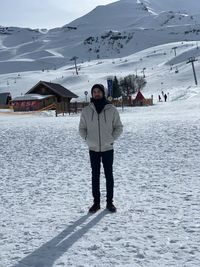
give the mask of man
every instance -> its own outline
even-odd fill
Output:
[[[114,212],[117,210],[113,203],[113,189],[114,185],[113,172],[113,153],[114,155],[113,145],[114,141],[119,137],[123,130],[123,127],[117,110],[111,103],[106,100],[105,95],[105,90],[103,84],[94,84],[91,90],[91,96],[92,94],[91,102],[88,106],[83,109],[80,120],[79,127],[79,132],[82,138],[86,141],[89,148],[90,161],[92,170],[92,191],[94,202],[89,211],[89,212],[93,213],[100,209],[100,166],[102,161],[104,169],[106,180],[106,187],[107,193],[106,198],[107,204],[106,206],[109,211]]]

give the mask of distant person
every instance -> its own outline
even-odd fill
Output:
[[[165,92],[164,97],[165,103],[167,100],[167,94]]]
[[[101,161],[102,161],[104,169],[106,180],[106,189],[107,193],[106,198],[107,203],[106,207],[109,211],[114,212],[117,210],[113,203],[113,191],[114,187],[113,168],[113,157],[114,153],[113,146],[114,141],[122,134],[123,128],[118,111],[111,103],[106,100],[104,86],[101,84],[94,84],[91,90],[92,99],[91,97],[91,103],[82,110],[79,126],[79,131],[80,135],[86,142],[89,148],[90,161],[92,170],[92,191],[94,203],[89,210],[90,213],[94,213],[100,209],[100,173]]]
[[[162,96],[158,95],[159,102],[161,102],[161,97]]]

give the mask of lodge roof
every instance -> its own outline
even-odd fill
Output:
[[[34,91],[38,86],[42,84],[47,87],[55,93],[63,97],[73,98],[77,98],[78,96],[70,91],[66,88],[59,84],[55,83],[48,82],[44,81],[39,81],[36,85],[29,90],[26,94],[30,94],[34,92]]]
[[[139,90],[135,98],[135,101],[141,101],[145,99],[141,92]]]
[[[16,97],[11,101],[30,101],[41,100],[54,96],[52,95],[47,95],[31,94],[26,94],[28,95],[18,96],[20,97]]]

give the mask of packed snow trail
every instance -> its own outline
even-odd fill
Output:
[[[91,177],[88,150],[78,134],[79,115],[74,115],[63,117],[43,116],[35,115],[19,116],[1,115],[0,120],[0,172],[1,176],[0,191],[0,247],[0,267],[42,267],[71,266],[116,266],[153,267],[162,266],[189,267],[200,266],[200,174],[199,166],[200,150],[199,133],[200,127],[199,102],[195,104],[184,101],[179,102],[161,103],[151,107],[126,108],[123,112],[119,109],[125,132],[115,145],[114,175],[115,179],[115,203],[117,207],[117,213],[111,214],[105,210],[105,181],[102,170],[101,180],[102,202],[100,211],[93,215],[86,214],[92,202],[91,189]]]

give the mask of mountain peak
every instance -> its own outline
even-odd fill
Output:
[[[67,25],[79,26],[77,25],[87,26],[91,28],[97,28],[103,30],[108,30],[113,29],[118,30],[123,29],[129,25],[133,24],[137,20],[141,18],[151,14],[145,4],[139,0],[119,0],[121,1],[114,2],[107,5],[101,5],[97,7],[87,14],[75,20]]]

